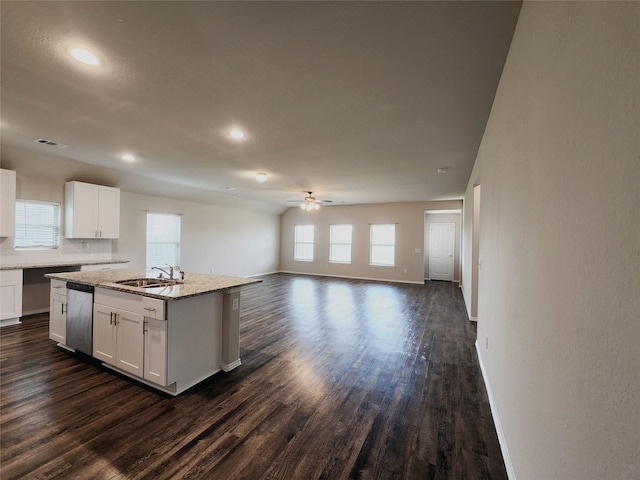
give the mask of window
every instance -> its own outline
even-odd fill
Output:
[[[161,267],[167,264],[176,267],[180,265],[181,216],[173,214],[147,213],[147,237],[146,266],[149,271],[153,266]]]
[[[352,225],[344,224],[346,225],[330,225],[330,241],[329,262],[334,263],[340,263],[351,264],[352,226]]]
[[[60,204],[56,203],[40,201],[16,199],[16,229],[14,241],[14,247],[16,250],[23,249],[53,249],[58,248],[59,244],[60,216]]]
[[[375,224],[370,226],[370,265],[383,266],[395,266],[395,224]]]
[[[294,260],[299,261],[313,261],[314,255],[314,225],[295,225],[294,230]]]

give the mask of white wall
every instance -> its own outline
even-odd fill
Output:
[[[640,2],[525,2],[465,197],[464,295],[470,277],[469,233],[473,204],[473,184],[481,183],[480,253],[483,263],[479,275],[478,322],[478,349],[511,479],[640,479],[640,66]]]
[[[275,214],[262,213],[183,201],[179,200],[122,192],[121,197],[121,214],[120,237],[115,243],[115,256],[129,260],[132,268],[145,268],[146,256],[146,212],[169,213],[181,214],[181,268],[186,271],[197,273],[212,273],[245,276],[254,275],[279,271],[279,242],[280,216]]]
[[[281,216],[281,270],[291,272],[322,275],[326,275],[417,283],[424,283],[424,216],[426,210],[460,210],[462,205],[461,201],[445,201],[441,202],[424,202],[396,203],[321,207],[319,211],[306,212],[296,207],[288,210]],[[369,266],[369,225],[374,223],[396,223],[396,267]],[[329,224],[353,224],[352,265],[329,264]],[[315,253],[313,262],[298,262],[293,260],[294,228],[295,224],[315,224]]]

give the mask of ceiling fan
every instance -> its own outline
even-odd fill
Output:
[[[308,195],[304,197],[304,201],[300,204],[300,208],[304,210],[309,211],[318,210],[323,203],[332,203],[332,200],[317,200],[313,195],[313,191],[307,191]],[[290,200],[287,202],[298,202],[298,200]]]

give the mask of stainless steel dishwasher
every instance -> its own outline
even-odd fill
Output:
[[[86,285],[71,282],[67,282],[67,307],[66,330],[66,346],[92,356],[93,310],[93,301],[94,287]]]

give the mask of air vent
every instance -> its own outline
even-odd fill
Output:
[[[65,148],[68,146],[67,145],[59,143],[44,139],[40,138],[33,141],[36,143],[42,144],[44,145],[56,147],[61,148]]]

